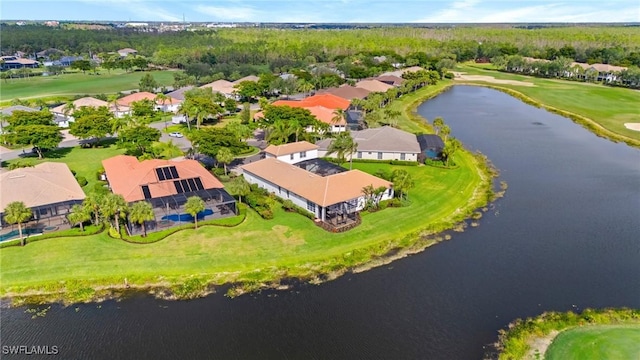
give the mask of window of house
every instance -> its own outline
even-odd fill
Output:
[[[302,151],[301,153],[300,151],[300,158],[306,158],[306,151]]]
[[[290,159],[293,160],[294,158],[294,154],[292,154],[294,153],[290,154]]]
[[[382,154],[382,152],[378,152],[377,157],[377,159],[382,159],[383,152]]]
[[[405,160],[405,153],[401,153],[400,155],[400,159],[403,160]]]
[[[316,211],[316,204],[310,201],[307,201],[307,210],[308,210],[315,213]]]
[[[359,151],[357,153],[357,158],[360,159],[362,158],[362,153],[363,152]]]

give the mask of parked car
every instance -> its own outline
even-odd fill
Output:
[[[179,132],[173,132],[168,135],[171,137],[182,138],[183,136],[183,134]]]

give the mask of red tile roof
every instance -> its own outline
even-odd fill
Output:
[[[146,99],[155,102],[156,95],[152,93],[148,92],[137,92],[139,93],[134,93],[126,96],[117,100],[117,103],[120,105],[129,106],[134,102],[140,101]]]
[[[124,155],[119,155],[102,161],[109,184],[113,192],[122,195],[128,203],[129,202],[144,200],[144,196],[141,187],[147,185],[153,198],[168,196],[178,194],[173,183],[174,179],[161,181],[157,177],[155,169],[160,167],[175,166],[180,179],[186,179],[200,177],[205,189],[220,188],[224,188],[223,184],[219,181],[200,164],[194,160],[177,161],[156,159],[139,162],[136,157]]]
[[[336,109],[340,109],[344,110],[348,109],[350,105],[350,101],[338,96],[331,94],[326,93],[322,94],[317,94],[306,98],[300,101],[290,100],[280,100],[276,101],[271,105],[277,106],[288,105],[286,106],[308,108],[318,106],[320,106],[334,110]]]
[[[279,145],[269,145],[264,151],[269,154],[276,156],[276,157],[290,154],[304,151],[308,151],[315,150],[319,148],[317,145],[310,143],[306,141],[297,142]]]

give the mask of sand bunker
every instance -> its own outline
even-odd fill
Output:
[[[481,81],[498,84],[504,84],[526,86],[534,86],[534,84],[532,83],[514,80],[509,80],[497,79],[492,76],[478,75],[468,75],[464,73],[454,72],[455,80],[464,81]]]
[[[628,129],[636,131],[640,131],[640,123],[625,123],[624,126]]]

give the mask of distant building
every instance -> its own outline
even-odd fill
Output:
[[[129,48],[124,48],[117,51],[120,56],[122,57],[126,57],[130,55],[135,55],[139,52],[137,50]]]
[[[22,58],[15,56],[2,56],[0,59],[0,70],[6,70],[26,68],[35,68],[39,67],[40,63],[38,61],[30,59]]]

